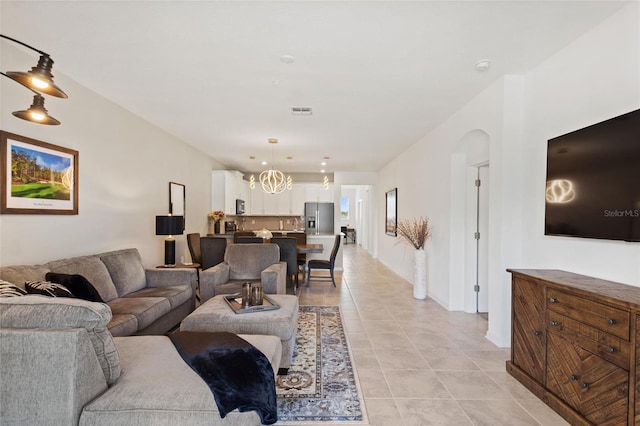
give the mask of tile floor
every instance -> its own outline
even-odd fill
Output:
[[[310,288],[302,287],[298,290],[301,305],[341,305],[344,321],[367,410],[370,425],[380,426],[429,425],[543,425],[554,426],[568,424],[518,382],[505,372],[505,362],[510,356],[510,349],[498,348],[485,338],[487,323],[480,315],[447,311],[432,300],[420,301],[413,298],[412,285],[391,271],[356,244],[344,246],[344,271],[337,274],[337,288],[333,288],[331,283],[312,282]]]

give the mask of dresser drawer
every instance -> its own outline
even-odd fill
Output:
[[[630,339],[630,313],[627,311],[596,302],[551,288],[547,288],[547,308],[552,311],[559,313],[621,338],[627,341]]]
[[[630,369],[630,353],[631,344],[627,341],[591,326],[552,311],[547,312],[548,325],[547,332],[559,334],[565,339],[609,361],[626,370]]]

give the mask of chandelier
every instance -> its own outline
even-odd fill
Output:
[[[277,194],[281,193],[287,189],[291,189],[292,180],[290,176],[287,179],[282,172],[273,168],[273,146],[272,147],[272,165],[269,170],[266,170],[259,174],[259,180],[264,192],[270,194]],[[268,141],[272,145],[278,144],[278,140],[274,138],[269,138]]]

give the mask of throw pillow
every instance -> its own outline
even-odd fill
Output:
[[[65,286],[47,281],[25,281],[25,287],[27,294],[37,294],[46,296],[57,297],[63,297],[74,298],[74,296]]]
[[[23,296],[27,294],[27,292],[21,288],[7,281],[0,280],[0,297],[14,297]]]
[[[49,272],[45,275],[45,280],[65,286],[76,298],[96,302],[105,303],[96,289],[84,276],[76,274],[68,274]]]

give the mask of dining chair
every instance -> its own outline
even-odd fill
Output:
[[[317,275],[313,277],[313,281],[331,281],[334,287],[336,287],[334,275],[335,260],[339,249],[342,236],[339,234],[335,236],[334,245],[329,260],[317,259],[312,259],[307,262],[307,288],[312,278],[312,269],[323,270],[330,270],[330,277],[326,277],[325,275]]]
[[[202,264],[201,250],[200,239],[201,237],[199,233],[188,233],[187,236],[187,240],[188,246],[192,261],[194,263]]]
[[[255,233],[252,231],[235,231],[233,235],[233,242],[236,243],[237,243],[237,238],[242,237],[255,237]]]
[[[273,244],[277,244],[280,249],[280,260],[287,263],[287,282],[294,288],[294,294],[297,290],[299,281],[298,280],[297,247],[297,239],[290,237],[272,237],[269,241]]]
[[[222,237],[203,237],[200,239],[201,255],[201,266],[203,271],[224,261],[224,255],[226,250],[227,242],[226,238]]]
[[[236,238],[234,238],[236,244],[257,243],[264,243],[264,239],[262,237],[250,236],[239,236]]]
[[[307,253],[297,253],[297,264],[299,269],[302,273],[302,281],[304,284],[306,277],[306,273]],[[307,245],[307,234],[303,232],[297,232],[289,235],[293,235],[296,239],[298,245]]]

